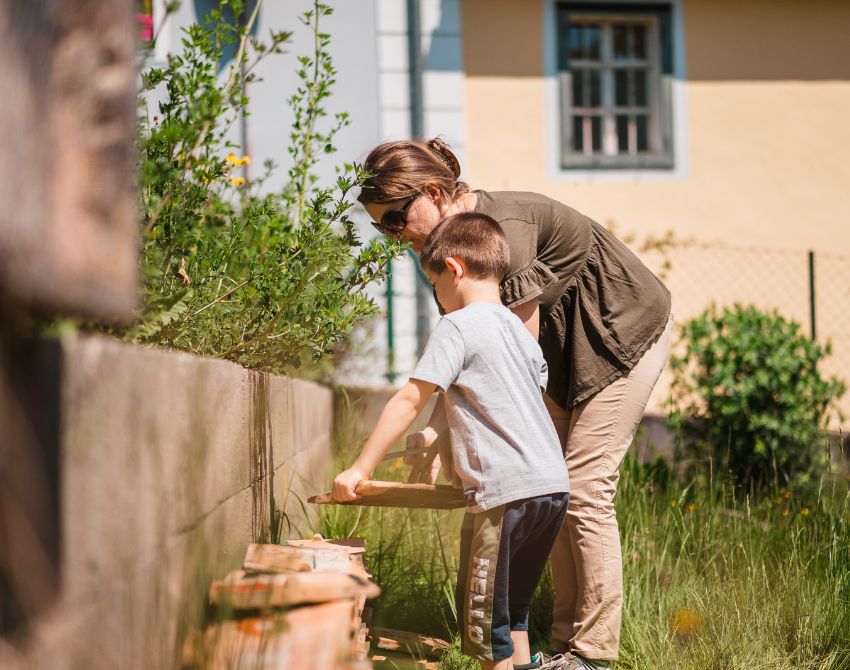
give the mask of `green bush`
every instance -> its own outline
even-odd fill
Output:
[[[117,334],[131,341],[148,342],[232,360],[251,367],[280,373],[310,357],[317,360],[348,336],[357,322],[378,311],[362,288],[384,277],[388,261],[402,249],[382,239],[362,247],[349,215],[350,191],[362,182],[363,172],[354,164],[341,168],[334,188],[319,188],[314,168],[320,158],[334,152],[334,135],[350,121],[344,113],[330,119],[324,108],[336,78],[328,49],[330,36],[320,31],[320,20],[332,10],[318,1],[300,19],[313,36],[313,53],[297,58],[298,88],[287,102],[294,113],[288,146],[291,162],[284,187],[276,192],[265,192],[261,187],[276,166],[268,162],[252,180],[246,167],[251,158],[240,156],[227,140],[230,129],[247,111],[247,90],[259,61],[280,54],[292,33],[272,32],[265,41],[251,35],[261,0],[249,15],[240,0],[222,0],[203,25],[193,24],[184,31],[182,52],[169,56],[165,65],[143,68],[139,101],[140,117],[139,158],[142,253],[142,308],[135,325]],[[223,77],[217,74],[223,55],[232,44],[236,53]]]
[[[687,351],[671,358],[674,377],[672,386],[670,424],[689,453],[697,457],[697,466],[702,469],[709,456],[717,466],[729,469],[738,485],[752,488],[768,483],[798,486],[809,485],[816,481],[829,457],[825,431],[836,401],[844,392],[845,384],[837,378],[824,376],[818,366],[830,352],[830,345],[822,346],[802,333],[799,324],[787,320],[775,312],[766,313],[755,308],[737,305],[719,312],[713,307],[684,325],[681,332]]]

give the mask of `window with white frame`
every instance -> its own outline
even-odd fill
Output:
[[[672,79],[672,61],[670,27],[670,7],[665,5],[614,4],[590,2],[561,3],[558,8],[558,35],[562,130],[562,167],[567,168],[673,168],[671,95]]]

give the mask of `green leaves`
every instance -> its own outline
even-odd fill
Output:
[[[330,38],[319,30],[319,21],[331,11],[320,2],[300,18],[313,34],[314,52],[299,58],[299,87],[290,100],[296,118],[291,129],[289,181],[279,193],[261,193],[260,187],[275,167],[270,162],[250,181],[246,166],[250,161],[226,140],[230,128],[243,115],[248,99],[246,87],[258,62],[281,53],[292,33],[273,30],[267,42],[250,36],[255,12],[242,25],[227,16],[245,18],[246,6],[237,0],[223,0],[206,23],[189,26],[184,32],[181,52],[168,57],[166,64],[143,71],[139,103],[139,190],[142,225],[143,308],[135,325],[122,333],[128,340],[166,345],[195,353],[226,358],[253,368],[279,372],[308,359],[319,359],[346,338],[358,322],[378,311],[363,290],[369,283],[383,280],[389,260],[403,251],[403,246],[380,239],[362,247],[349,213],[351,190],[362,183],[365,174],[357,164],[340,168],[335,188],[318,188],[315,167],[319,158],[335,152],[334,136],[350,122],[346,114],[337,115],[330,124],[317,122],[328,115],[322,106],[331,94],[335,73],[327,48]],[[217,72],[224,45],[238,41],[239,48],[224,82]],[[157,94],[156,114],[152,115],[146,97]]]
[[[837,378],[823,376],[817,366],[829,353],[829,345],[823,347],[802,334],[799,324],[787,320],[775,312],[762,312],[754,307],[737,305],[719,312],[713,307],[681,327],[686,350],[683,355],[671,357],[674,374],[669,423],[677,432],[682,443],[699,461],[710,457],[730,470],[739,484],[750,487],[773,481],[778,484],[805,486],[815,481],[825,464],[823,442],[831,412],[837,412],[836,402],[845,391],[845,384]]]

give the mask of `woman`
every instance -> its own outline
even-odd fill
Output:
[[[549,367],[549,386],[544,399],[563,446],[571,487],[568,515],[551,556],[555,596],[551,650],[567,654],[574,669],[604,667],[618,658],[622,602],[622,564],[619,536],[613,501],[620,467],[669,352],[672,330],[669,291],[625,246],[593,220],[562,204],[535,193],[474,191],[458,179],[461,168],[446,144],[438,139],[427,142],[404,141],[382,144],[371,151],[363,166],[370,175],[358,197],[382,233],[410,242],[418,254],[431,230],[451,213],[478,211],[495,218],[507,235],[511,253],[511,271],[501,285],[502,302],[519,316],[539,342]],[[446,427],[439,406],[421,437],[430,443]]]

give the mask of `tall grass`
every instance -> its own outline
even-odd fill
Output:
[[[700,487],[658,486],[642,467],[629,464],[621,481],[617,505],[623,543],[625,595],[621,667],[696,670],[747,668],[842,670],[850,669],[850,498],[845,480],[833,476],[809,499],[797,499],[793,491],[781,489],[766,491],[756,499],[736,496],[721,479],[711,478]]]
[[[623,469],[616,503],[623,549],[625,593],[620,661],[615,667],[622,669],[651,670],[850,670],[850,497],[845,476],[831,476],[812,497],[799,500],[794,491],[771,490],[756,498],[737,496],[722,477],[706,476],[701,483],[677,483],[664,466],[639,465],[629,459]],[[457,567],[459,527],[463,511],[441,512],[372,508],[328,507],[320,512],[319,531],[328,536],[361,536],[367,539],[367,563],[383,593],[373,606],[376,625],[448,636],[454,636],[453,590]],[[531,637],[536,648],[545,648],[551,617],[552,589],[548,572],[542,581],[531,611]],[[475,669],[476,664],[453,650],[440,665],[445,670]],[[378,477],[398,478],[391,465]]]

